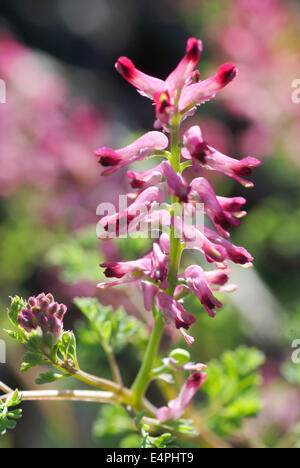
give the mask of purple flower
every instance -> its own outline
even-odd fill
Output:
[[[169,144],[168,139],[163,133],[155,131],[147,133],[128,146],[127,147],[116,150],[106,147],[102,147],[95,151],[95,156],[99,158],[99,162],[103,168],[107,168],[100,175],[109,175],[115,172],[121,168],[134,162],[150,156],[157,151],[161,151],[167,148],[168,144]]]
[[[59,304],[55,302],[53,296],[50,294],[43,293],[36,297],[30,297],[28,300],[28,306],[24,308],[20,311],[19,317],[20,326],[29,334],[34,330],[40,328],[43,334],[49,333],[53,335],[55,345],[63,333],[63,320],[68,308],[63,304]]]
[[[204,205],[205,212],[220,234],[226,237],[231,237],[227,231],[233,226],[238,226],[241,222],[236,218],[228,211],[223,208],[220,203],[211,184],[204,178],[195,178],[191,184],[191,194],[195,196],[198,202],[203,203]]]
[[[159,185],[163,180],[163,172],[162,163],[156,167],[145,172],[139,173],[132,171],[128,171],[127,174],[128,178],[131,179],[130,185],[134,189],[144,190],[149,187]]]
[[[164,253],[161,249],[159,244],[155,243],[153,245],[153,249],[151,261],[151,270],[149,276],[152,279],[163,284],[162,289],[168,288],[165,282],[167,279],[169,271],[169,256]]]
[[[167,129],[171,123],[173,117],[178,110],[188,114],[192,108],[212,98],[215,94],[226,86],[237,74],[237,70],[233,64],[225,64],[220,67],[216,75],[203,81],[200,81],[200,76],[198,71],[194,71],[197,65],[203,48],[202,41],[195,38],[191,38],[187,41],[186,54],[175,69],[168,77],[165,81],[150,76],[138,70],[129,58],[125,57],[121,57],[116,64],[117,71],[130,83],[135,86],[140,94],[154,100],[157,120],[155,127],[163,127]]]
[[[168,403],[168,406],[162,407],[157,410],[157,417],[162,423],[170,419],[176,420],[181,417],[187,407],[200,388],[206,383],[207,374],[205,373],[196,372],[190,376],[182,388],[179,395],[176,399],[172,400]]]
[[[184,202],[187,203],[188,201],[188,197],[190,190],[190,188],[183,182],[182,177],[178,174],[175,173],[169,162],[165,161],[162,164],[162,168],[164,175],[165,175],[168,186],[173,194],[175,194],[178,198],[180,202]]]
[[[206,257],[207,261],[211,263],[214,262],[223,262],[226,258],[226,250],[221,246],[216,245],[212,242],[196,227],[183,221],[179,216],[175,216],[172,220],[172,223],[175,229],[177,234],[185,243],[188,249],[196,249],[202,251]]]
[[[184,330],[188,330],[195,321],[195,317],[187,313],[181,304],[168,294],[164,292],[159,292],[156,297],[157,305],[159,309],[163,312],[165,319],[173,321],[176,327],[182,334],[186,341],[190,344],[191,340],[191,336],[186,340],[186,333],[184,333]]]
[[[184,89],[181,95],[179,102],[179,110],[182,111],[187,108],[192,108],[205,102],[206,102],[214,97],[216,93],[223,89],[226,86],[235,78],[237,74],[237,70],[234,64],[230,63],[226,63],[219,67],[217,74],[212,77],[198,83],[190,85]]]
[[[235,263],[242,265],[246,267],[251,267],[253,266],[252,262],[253,258],[249,252],[243,247],[238,247],[233,244],[228,240],[223,238],[210,228],[205,228],[205,234],[210,241],[221,246],[226,252],[226,257]]]
[[[262,163],[257,159],[252,157],[248,157],[241,160],[237,160],[223,154],[211,147],[204,141],[201,130],[199,126],[192,126],[186,133],[184,139],[184,144],[185,146],[182,153],[186,159],[192,159],[195,163],[200,165],[207,169],[220,172],[232,178],[233,178],[247,188],[251,188],[255,185],[244,178],[252,177],[253,169],[259,166]]]
[[[222,303],[215,298],[212,291],[210,287],[206,276],[203,270],[200,266],[196,265],[192,265],[185,270],[184,274],[187,284],[190,288],[191,292],[197,296],[207,312],[210,317],[215,317],[216,313],[215,308],[222,308]]]
[[[148,187],[146,190],[139,194],[135,201],[123,212],[115,215],[103,217],[100,222],[106,233],[112,237],[118,236],[126,233],[131,223],[131,230],[134,230],[137,224],[145,218],[154,203],[161,204],[164,200],[164,194],[158,187]]]

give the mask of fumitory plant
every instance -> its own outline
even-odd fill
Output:
[[[195,125],[182,132],[181,124],[196,112],[198,106],[210,100],[236,77],[238,69],[231,63],[222,64],[214,76],[201,80],[197,66],[202,50],[202,41],[192,38],[187,41],[186,55],[165,81],[149,76],[138,70],[128,58],[120,57],[116,64],[116,70],[144,96],[153,100],[156,115],[155,130],[147,133],[128,146],[115,150],[104,146],[95,152],[100,164],[102,176],[108,176],[132,163],[149,158],[158,158],[158,163],[153,169],[140,173],[129,170],[127,175],[134,193],[128,194],[129,206],[117,213],[103,215],[99,224],[101,239],[143,234],[149,235],[154,222],[158,234],[148,254],[134,261],[101,263],[106,277],[114,280],[97,285],[101,290],[133,282],[143,295],[145,311],[153,322],[151,332],[135,318],[101,305],[96,298],[76,298],[75,303],[88,320],[93,339],[100,342],[107,356],[113,380],[88,374],[80,368],[74,332],[64,330],[65,305],[57,303],[51,294],[44,294],[24,300],[18,297],[11,298],[9,317],[15,329],[8,332],[10,336],[24,344],[27,350],[22,367],[23,372],[35,366],[50,366],[52,370],[41,374],[37,382],[41,384],[72,377],[94,388],[94,390],[54,390],[13,392],[2,382],[0,387],[4,394],[1,398],[1,433],[13,426],[7,415],[14,420],[21,415],[9,409],[21,400],[74,400],[107,403],[115,405],[107,417],[111,421],[129,416],[131,421],[130,429],[139,433],[138,445],[142,447],[163,447],[176,445],[175,435],[189,436],[211,447],[229,447],[224,439],[233,434],[244,418],[256,414],[259,409],[257,368],[263,363],[263,357],[259,351],[242,347],[236,351],[225,353],[220,360],[205,364],[191,362],[190,353],[187,349],[171,349],[166,357],[159,356],[160,345],[165,329],[174,335],[174,330],[178,330],[189,348],[198,337],[193,335],[192,327],[197,317],[186,308],[186,300],[193,294],[199,301],[199,315],[205,311],[212,319],[223,305],[216,296],[220,292],[233,292],[237,286],[228,284],[230,276],[229,261],[251,268],[253,259],[246,249],[231,243],[229,230],[239,225],[244,215],[245,198],[217,196],[211,184],[203,175],[205,170],[216,171],[236,180],[246,188],[254,186],[248,179],[260,162],[250,156],[239,161],[221,153],[207,142],[199,126]],[[131,386],[127,388],[123,383],[122,372],[117,363],[116,354],[129,341],[139,348],[142,363]],[[157,381],[167,400],[159,409],[148,398],[147,391],[152,380]],[[202,386],[203,396],[201,406],[189,412],[189,406]],[[208,227],[197,224],[199,206],[210,222]],[[190,266],[181,261],[183,250],[189,250]],[[195,250],[203,254],[203,262],[199,265]],[[181,419],[186,412],[193,420]],[[181,386],[177,394],[173,390]]]

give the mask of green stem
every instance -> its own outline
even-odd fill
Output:
[[[109,363],[112,374],[114,379],[119,385],[123,386],[122,376],[121,375],[119,367],[114,354],[109,348],[106,348],[105,350]]]
[[[7,394],[11,393],[12,392],[14,391],[4,383],[5,382],[0,381],[0,390]]]
[[[158,311],[156,315],[150,339],[142,365],[135,381],[132,387],[133,398],[133,402],[134,406],[140,404],[151,377],[151,371],[159,346],[162,336],[164,328],[164,323],[160,312]]]
[[[154,362],[157,355],[164,328],[164,323],[161,312],[156,310],[155,304],[153,307],[154,323],[150,339],[142,365],[132,387],[133,404],[136,406],[141,404],[143,397],[151,379],[151,370]],[[172,226],[170,237],[170,260],[169,287],[167,292],[173,296],[177,283],[178,270],[181,252],[180,239],[175,238],[175,231]],[[171,132],[171,165],[175,172],[179,172],[180,162],[180,120]],[[173,196],[172,203],[177,203],[178,201],[176,197]]]

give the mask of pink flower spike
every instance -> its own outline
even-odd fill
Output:
[[[167,137],[163,133],[156,131],[152,131],[147,133],[128,146],[117,150],[116,151],[110,148],[103,147],[95,151],[94,155],[99,158],[99,163],[104,167],[110,167],[102,172],[101,175],[109,175],[123,167],[128,165],[135,161],[143,159],[152,155],[156,151],[161,151],[167,148],[169,142]]]
[[[216,313],[215,308],[222,308],[222,303],[215,298],[209,285],[204,272],[202,268],[198,265],[194,265],[187,268],[184,273],[184,276],[191,291],[197,296],[207,312],[210,317],[215,317]]]
[[[168,403],[168,406],[159,408],[156,415],[160,422],[164,422],[171,419],[176,421],[183,414],[186,408],[189,404],[200,388],[200,387],[204,385],[206,381],[207,375],[206,373],[194,373],[189,377],[187,381],[182,388],[178,397]]]
[[[115,66],[116,70],[131,84],[136,87],[139,93],[144,96],[153,99],[156,92],[162,92],[164,89],[164,81],[154,77],[152,77],[138,70],[135,66],[131,60],[126,57],[120,57],[117,62]]]
[[[169,319],[173,321],[177,329],[181,329],[182,328],[188,330],[195,321],[195,317],[187,313],[181,304],[180,304],[169,295],[163,292],[159,292],[156,297],[158,309],[162,311],[166,319]]]
[[[184,183],[180,175],[175,173],[169,162],[165,161],[162,164],[162,169],[165,176],[167,180],[167,183],[172,192],[179,198],[180,202],[184,202],[187,203],[188,201],[188,197],[190,190],[190,188],[185,184]]]
[[[165,87],[169,92],[171,96],[175,96],[176,92],[181,90],[184,85],[188,79],[193,73],[199,61],[203,48],[202,41],[195,38],[189,38],[187,44],[186,53],[184,57],[180,62],[174,71],[170,74],[165,83]]]
[[[157,185],[161,183],[163,179],[162,164],[156,167],[145,172],[140,173],[129,171],[127,173],[128,178],[132,179],[130,183],[131,187],[135,189],[143,190],[149,187]]]
[[[234,64],[229,63],[227,64],[223,64],[219,69],[216,75],[212,77],[198,83],[190,85],[184,89],[181,95],[179,103],[179,107],[180,111],[199,105],[213,98],[217,92],[221,90],[233,80],[237,74],[237,70]]]

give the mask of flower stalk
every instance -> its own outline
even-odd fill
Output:
[[[146,391],[151,379],[151,370],[156,358],[158,352],[164,329],[164,323],[161,312],[157,309],[154,301],[153,308],[154,324],[149,342],[141,368],[132,387],[133,397],[134,404],[138,404],[142,401],[145,391]],[[170,265],[168,294],[172,296],[176,288],[181,251],[180,239],[176,239],[174,227],[172,225],[170,236]],[[178,172],[180,163],[180,123],[171,131],[171,155],[170,162],[173,169],[176,173]],[[172,203],[177,203],[177,198],[174,194],[172,197]]]

